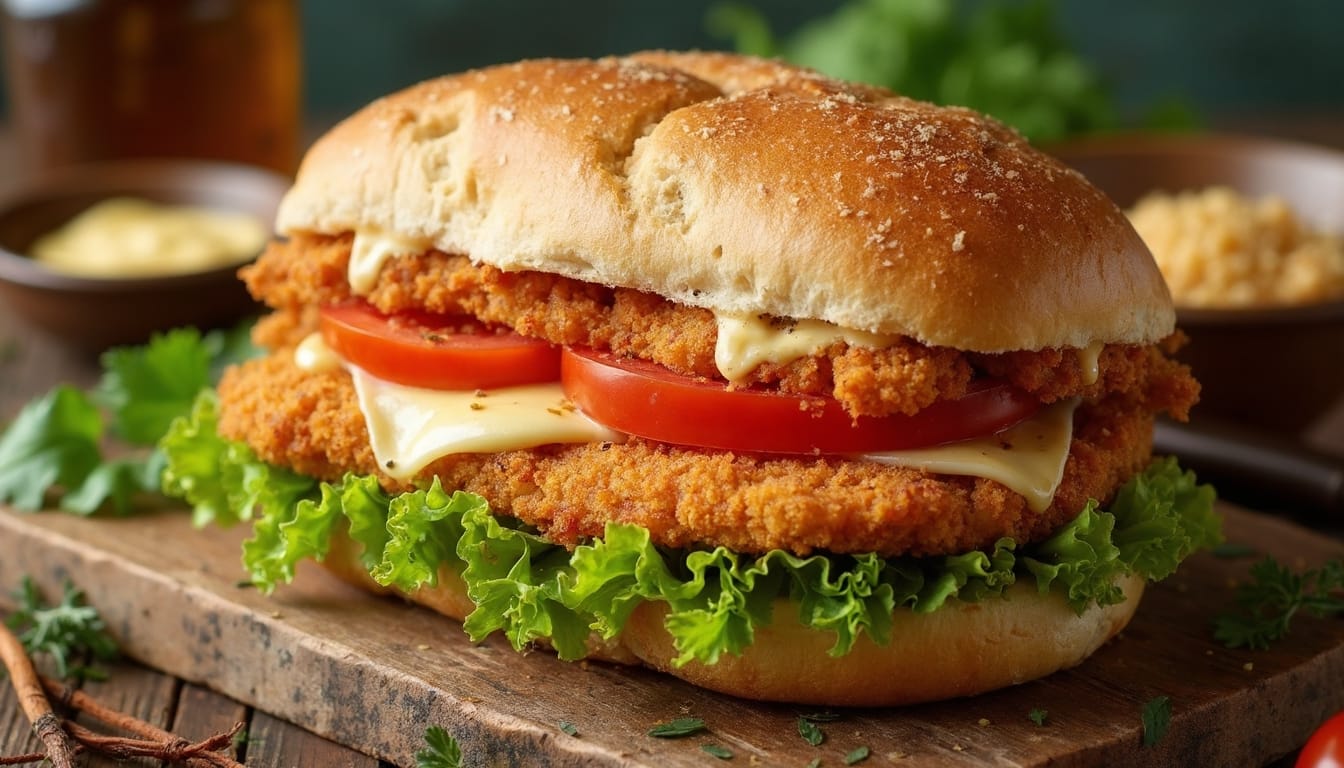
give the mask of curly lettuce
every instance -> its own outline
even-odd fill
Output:
[[[1170,459],[1157,461],[1122,489],[1108,511],[1093,502],[1046,541],[1021,547],[1006,537],[989,550],[932,558],[883,558],[874,554],[797,556],[780,550],[747,556],[727,549],[673,550],[654,545],[647,529],[609,522],[602,537],[569,551],[551,543],[516,521],[495,516],[481,496],[444,489],[436,479],[427,489],[393,495],[381,488],[375,478],[348,475],[338,482],[321,484],[262,462],[245,446],[221,438],[215,430],[215,400],[208,392],[199,397],[189,417],[176,422],[159,446],[167,458],[164,491],[191,502],[198,524],[253,521],[254,535],[243,546],[243,563],[255,584],[266,591],[292,579],[298,561],[326,557],[333,533],[343,527],[362,548],[362,562],[377,583],[407,591],[437,584],[445,572],[460,577],[476,607],[463,624],[474,641],[500,631],[516,649],[536,640],[548,640],[563,659],[583,657],[590,632],[608,638],[618,635],[637,606],[650,600],[667,604],[665,625],[675,641],[678,666],[693,660],[713,664],[724,654],[739,654],[753,642],[756,629],[770,623],[777,598],[788,597],[802,625],[834,635],[831,655],[844,655],[864,633],[880,644],[890,641],[893,611],[934,612],[954,601],[973,602],[997,597],[1021,578],[1044,592],[1058,590],[1078,613],[1124,600],[1115,578],[1132,573],[1154,581],[1171,574],[1186,556],[1220,541],[1220,520],[1213,510],[1214,493]]]

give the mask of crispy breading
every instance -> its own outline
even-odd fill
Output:
[[[367,299],[385,313],[421,309],[439,313],[466,314],[559,344],[611,350],[620,355],[650,359],[684,375],[721,378],[713,357],[717,330],[712,313],[635,290],[605,287],[539,272],[506,273],[492,267],[472,264],[465,256],[434,253],[390,258]],[[927,347],[911,339],[899,339],[889,347],[873,349],[837,343],[815,355],[783,365],[764,364],[753,372],[746,383],[791,393],[834,396],[851,414],[877,416],[893,413],[914,413],[935,401],[962,396],[977,373],[1006,378],[1048,403],[1075,395],[1095,400],[1110,394],[1145,390],[1155,410],[1164,410],[1183,420],[1199,393],[1188,369],[1153,347],[1109,345],[1100,353],[1098,380],[1086,382],[1081,351],[1053,349],[992,354],[970,354],[951,349]],[[305,235],[272,244],[260,260],[242,273],[253,295],[281,311],[258,330],[258,342],[275,347],[292,345],[316,327],[312,306],[348,300],[351,296],[346,273],[352,238]]]
[[[448,456],[429,466],[421,476],[438,475],[446,487],[463,489],[486,496],[496,513],[516,516],[558,543],[572,547],[586,537],[600,535],[607,520],[634,523],[649,529],[655,542],[674,547],[722,545],[747,553],[779,548],[802,554],[817,551],[928,555],[953,553],[989,546],[1002,535],[1028,541],[1041,538],[1078,513],[1088,498],[1106,499],[1148,461],[1152,418],[1145,402],[1115,397],[1079,408],[1070,460],[1053,504],[1041,514],[1030,511],[1022,497],[995,482],[979,478],[948,476],[836,457],[790,458],[695,450],[631,438],[628,442],[553,446],[500,453]],[[228,371],[220,385],[222,435],[247,442],[264,460],[332,481],[347,471],[379,475],[390,490],[411,487],[379,473],[349,375],[341,369],[316,374],[299,370],[288,354],[277,354]]]

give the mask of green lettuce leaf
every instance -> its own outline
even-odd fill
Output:
[[[370,571],[373,578],[384,586],[393,586],[409,591],[423,585],[437,585],[439,569],[446,565],[457,566],[457,550],[465,535],[462,519],[469,507],[485,507],[485,501],[479,497],[459,492],[446,494],[436,477],[429,489],[398,495],[390,500],[383,528],[386,534],[381,561]]]
[[[1153,582],[1169,576],[1185,558],[1198,549],[1209,548],[1221,542],[1221,522],[1213,508],[1215,497],[1212,487],[1198,485],[1193,472],[1182,472],[1174,457],[1155,461],[1148,469],[1121,488],[1109,510],[1102,513],[1092,501],[1078,517],[1046,541],[1034,546],[1023,564],[1035,576],[1042,593],[1053,586],[1062,586],[1072,608],[1080,614],[1091,605],[1112,605],[1124,599],[1114,580],[1123,574],[1136,573]]]
[[[377,479],[371,476],[359,477],[348,473],[340,485],[339,505],[338,510],[349,522],[349,536],[363,546],[362,565],[371,572],[381,563],[384,551],[389,540],[387,525],[392,497],[378,484]]]
[[[1171,575],[1181,561],[1195,551],[1214,547],[1222,541],[1220,517],[1213,511],[1215,493],[1212,487],[1198,484],[1192,472],[1182,472],[1175,459],[1168,457],[1121,488],[1109,510],[1116,518],[1115,544],[1120,550],[1120,558],[1129,569],[1155,581]]]
[[[329,550],[331,537],[341,511],[339,504],[334,503],[335,490],[330,486],[323,484],[319,500],[304,498],[281,504],[258,504],[260,513],[254,524],[254,536],[243,543],[243,558],[253,582],[266,587],[265,591],[270,591],[276,583],[292,581],[298,562],[306,559],[323,560]]]
[[[362,560],[376,582],[408,591],[436,583],[445,570],[461,577],[476,607],[463,624],[475,641],[499,631],[517,648],[545,638],[563,658],[583,657],[590,632],[609,639],[621,631],[635,607],[649,600],[667,604],[665,624],[675,641],[678,665],[694,660],[713,664],[724,654],[739,654],[753,642],[756,628],[769,624],[777,598],[788,597],[802,624],[835,636],[830,654],[843,656],[863,633],[879,643],[889,642],[894,610],[936,611],[953,601],[970,602],[995,598],[1019,579],[1033,579],[1039,591],[1058,590],[1078,612],[1124,599],[1114,579],[1130,572],[1152,580],[1169,575],[1184,557],[1219,540],[1219,519],[1213,511],[1213,493],[1170,459],[1157,461],[1120,491],[1108,512],[1092,503],[1048,540],[1024,547],[1005,537],[990,550],[943,557],[886,559],[873,555],[801,557],[777,550],[758,556],[741,555],[721,547],[708,550],[668,550],[653,545],[648,530],[631,525],[608,523],[603,536],[569,552],[512,520],[495,516],[481,497],[432,484],[428,489],[390,495],[371,477],[346,476],[339,483],[318,485],[260,462],[249,450],[215,435],[215,401],[209,394],[198,398],[191,418],[177,422],[161,445],[168,459],[166,488],[196,505],[198,522],[235,522],[255,516],[255,536],[244,545],[244,566],[264,590],[291,579],[298,560],[326,557],[332,532],[343,524],[363,549]]]
[[[532,533],[506,526],[490,512],[484,500],[469,494],[458,494],[476,502],[464,508],[462,519],[464,534],[457,547],[457,554],[466,565],[460,574],[468,588],[468,595],[478,607],[464,620],[464,627],[473,640],[481,640],[493,631],[502,631],[516,649],[538,639],[548,638],[562,659],[576,659],[584,656],[592,618],[567,607],[560,599],[561,580],[570,572],[570,553]]]
[[[218,401],[214,390],[206,389],[197,396],[188,416],[175,420],[158,444],[166,459],[161,479],[163,492],[169,496],[184,499],[193,507],[193,524],[200,526],[215,523],[227,526],[259,515],[264,526],[275,525],[293,515],[298,500],[311,496],[316,488],[316,480],[261,462],[245,444],[224,439],[217,433]]]

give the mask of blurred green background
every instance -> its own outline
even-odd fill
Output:
[[[1087,0],[1057,0],[1053,3],[1062,36],[1107,80],[1121,110],[1135,114],[1170,96],[1184,99],[1204,116],[1251,115],[1266,111],[1344,111],[1344,3],[1333,0],[1130,0],[1122,3]],[[394,0],[303,0],[307,102],[310,115],[342,115],[384,92],[434,75],[490,63],[540,55],[573,56],[623,52],[645,48],[729,48],[732,42],[709,34],[704,19],[714,0]],[[777,31],[788,32],[810,17],[831,13],[843,3],[800,0],[755,0]],[[958,4],[966,14],[982,3],[969,0]]]

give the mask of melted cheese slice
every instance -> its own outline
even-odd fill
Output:
[[[494,453],[548,444],[620,441],[623,436],[592,421],[567,402],[558,382],[490,390],[484,392],[432,390],[401,385],[377,378],[354,366],[348,366],[367,427],[374,455],[386,474],[398,480],[408,480],[439,457],[460,453]]]
[[[1025,497],[1031,510],[1041,512],[1049,506],[1062,479],[1072,437],[1073,414],[1079,401],[1072,398],[1043,408],[1032,417],[1007,430],[989,437],[927,448],[861,455],[864,460],[920,469],[933,473],[976,476],[994,480]]]
[[[353,295],[368,295],[376,284],[378,276],[387,260],[393,256],[419,254],[429,249],[433,243],[426,239],[406,237],[374,230],[358,230],[354,236],[347,271],[347,277]]]
[[[780,365],[817,352],[838,341],[844,341],[852,345],[878,348],[891,345],[892,337],[849,329],[819,320],[799,320],[781,324],[775,324],[756,315],[715,314],[718,329],[715,353],[716,365],[723,376],[731,382],[740,381],[761,364],[768,363]]]

